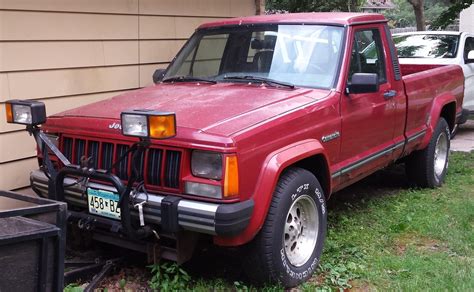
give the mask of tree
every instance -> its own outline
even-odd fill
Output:
[[[413,6],[409,4],[407,0],[395,0],[391,1],[395,4],[395,8],[382,12],[389,21],[389,25],[392,27],[411,27],[416,26],[416,20],[413,8]],[[450,0],[424,0],[424,12],[425,22],[426,26],[431,26],[435,21],[447,7],[451,5]]]
[[[451,4],[452,4],[448,9],[443,11],[439,16],[433,23],[432,28],[435,29],[442,29],[446,28],[449,24],[452,24],[454,20],[458,17],[460,12],[465,9],[470,7],[473,3],[473,0],[450,0]]]
[[[351,12],[358,11],[359,7],[366,1],[362,0],[336,0],[332,1],[318,0],[266,0],[266,9],[272,11],[279,10],[291,12],[311,12],[315,11],[320,12],[327,11],[325,12],[334,11],[346,11]]]
[[[416,21],[416,26],[418,31],[421,31],[426,30],[425,18],[424,13],[424,0],[407,0],[413,7],[415,15]]]

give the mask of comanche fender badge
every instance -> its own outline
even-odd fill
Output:
[[[322,136],[321,140],[323,141],[321,142],[327,142],[337,138],[341,136],[340,135],[339,131],[335,131],[335,132],[328,135]]]

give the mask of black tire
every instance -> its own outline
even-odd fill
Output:
[[[288,168],[281,176],[276,187],[266,220],[261,230],[252,243],[244,268],[250,279],[258,284],[271,283],[279,283],[285,287],[294,287],[310,278],[317,267],[322,250],[326,234],[327,222],[327,213],[323,189],[315,176],[309,171],[299,168]],[[292,218],[293,222],[288,222],[290,207],[293,212],[301,212],[296,216]],[[297,252],[296,247],[310,246],[307,252]],[[291,253],[293,257],[288,257],[285,247],[285,241]],[[293,265],[290,259],[295,262],[297,257],[300,257],[300,264]],[[301,242],[307,238],[308,246],[298,242],[301,235]],[[309,235],[307,230],[314,230],[316,237]],[[311,227],[317,226],[317,231]],[[297,227],[292,229],[292,225]],[[292,233],[291,237],[288,232]]]
[[[406,171],[409,181],[415,185],[421,187],[426,187],[433,188],[441,186],[444,182],[448,166],[450,142],[450,130],[445,118],[440,118],[437,124],[428,146],[424,150],[417,151],[408,156],[405,163]],[[442,171],[435,171],[435,155],[437,144],[442,139],[447,144],[446,159]]]

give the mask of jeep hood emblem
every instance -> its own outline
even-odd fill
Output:
[[[114,123],[109,124],[108,128],[111,129],[117,129],[121,130],[121,128],[122,128],[120,123],[118,123],[114,122]]]

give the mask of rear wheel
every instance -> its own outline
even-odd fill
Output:
[[[432,188],[441,186],[445,178],[448,166],[450,143],[450,130],[445,118],[440,118],[435,129],[432,137],[428,145],[425,149],[413,153],[408,157],[405,165],[408,178],[413,183],[421,187],[430,187]]]
[[[309,171],[299,168],[290,168],[283,173],[277,185],[265,223],[260,232],[252,243],[251,252],[244,268],[248,273],[249,277],[260,284],[268,282],[279,283],[286,287],[293,287],[305,281],[311,277],[316,268],[321,254],[326,233],[327,215],[324,193],[316,177]]]

